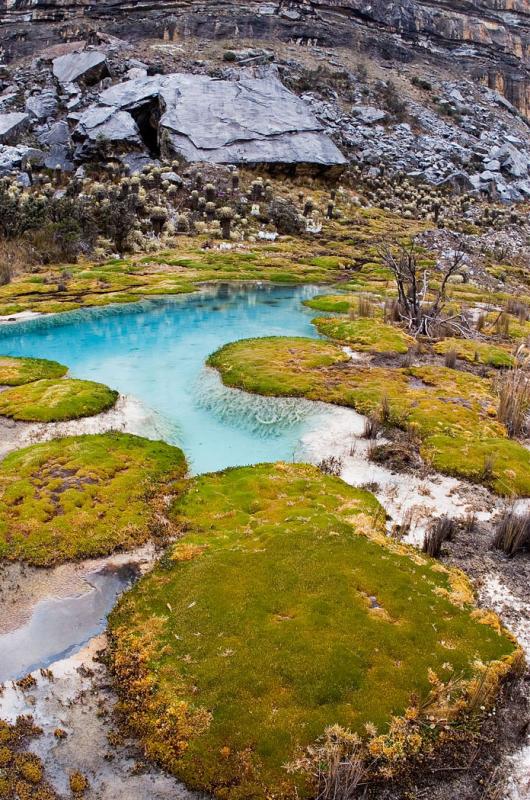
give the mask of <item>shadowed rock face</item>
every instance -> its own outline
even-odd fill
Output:
[[[206,38],[240,35],[257,38],[271,36],[304,41],[315,40],[327,46],[340,44],[376,50],[391,57],[412,60],[416,53],[442,59],[456,50],[460,58],[470,60],[492,88],[498,89],[524,114],[530,119],[530,3],[526,0],[370,0],[292,0],[288,3],[262,0],[242,4],[233,0],[214,0],[199,2],[192,0],[103,0],[92,2],[85,0],[34,0],[30,6],[26,0],[0,0],[0,25],[5,26],[3,45],[8,56],[31,52],[46,45],[77,37],[97,28],[126,37],[200,35]]]

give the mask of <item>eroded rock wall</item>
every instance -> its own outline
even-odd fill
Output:
[[[377,51],[385,57],[412,60],[418,56],[444,60],[458,55],[481,79],[500,91],[530,120],[530,0],[370,0],[273,0],[250,0],[246,4],[235,0],[212,0],[205,2],[190,0],[38,0],[0,0],[0,23],[4,53],[7,59],[34,52],[46,45],[86,36],[91,31],[102,29],[124,38],[156,37],[177,38],[188,35],[199,35],[205,38],[240,36],[259,38],[274,36],[303,43],[314,41],[326,46],[341,45]]]

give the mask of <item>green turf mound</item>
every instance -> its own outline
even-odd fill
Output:
[[[182,478],[186,470],[185,460],[181,451],[162,442],[156,442],[127,434],[109,433],[65,438],[29,447],[11,454],[0,463],[0,557],[24,560],[37,565],[47,565],[67,560],[108,554],[116,549],[127,549],[146,542],[150,537],[165,534],[157,508],[163,495],[173,490],[174,483]]]
[[[356,319],[350,319],[345,317],[314,318],[313,323],[321,334],[325,335],[332,339],[352,347],[352,349],[360,351],[405,354],[414,343],[414,339],[397,327],[384,323],[378,319],[361,317]]]
[[[53,422],[70,420],[99,414],[112,408],[118,399],[119,393],[102,384],[78,379],[64,379],[60,380],[39,380],[9,389],[0,394],[0,415],[7,416],[15,420],[30,422]]]
[[[514,365],[515,360],[508,348],[467,339],[447,338],[435,344],[433,348],[436,353],[441,355],[445,355],[449,352],[453,351],[459,359],[472,363],[482,364],[496,368],[507,368]]]
[[[125,717],[151,759],[156,760],[191,787],[227,800],[315,797],[311,765],[304,766],[308,750],[331,725],[363,737],[378,763],[387,762],[405,745],[412,751],[421,749],[421,703],[431,696],[434,682],[445,687],[443,712],[430,705],[429,714],[461,728],[468,684],[487,668],[496,681],[510,669],[516,646],[499,629],[475,619],[471,595],[464,576],[385,538],[383,512],[373,496],[307,465],[279,464],[232,469],[196,478],[174,506],[174,515],[185,536],[171,547],[159,566],[124,596],[110,618],[111,657]],[[407,711],[411,726],[400,740],[391,717]],[[423,725],[432,741],[434,724]]]
[[[268,396],[295,396],[352,407],[361,413],[379,415],[383,423],[407,430],[420,441],[422,456],[438,470],[447,474],[484,484],[500,495],[530,497],[530,451],[520,443],[508,438],[506,428],[497,419],[497,400],[491,381],[471,374],[439,366],[400,368],[355,365],[339,346],[326,341],[292,337],[266,337],[238,341],[224,346],[209,357],[208,364],[218,369],[225,385]]]
[[[317,295],[316,297],[303,301],[303,305],[309,308],[320,311],[330,313],[347,314],[350,312],[359,313],[360,302],[368,302],[374,316],[383,317],[383,310],[381,306],[376,304],[373,300],[365,295],[344,293],[346,294],[326,295]]]
[[[35,381],[43,379],[55,379],[63,377],[66,373],[68,368],[57,362],[44,359],[30,358],[23,358],[4,356],[0,356],[0,386],[18,386]]]

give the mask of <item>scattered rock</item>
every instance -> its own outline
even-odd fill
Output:
[[[54,89],[48,89],[39,94],[31,95],[27,98],[25,106],[28,113],[37,120],[44,120],[54,116],[57,111],[58,105],[57,96]]]
[[[112,106],[97,108],[93,107],[79,115],[78,124],[73,133],[73,140],[79,144],[76,153],[77,158],[86,158],[104,150],[109,155],[109,148],[112,153],[124,149],[141,148],[143,144],[137,124],[129,113]]]
[[[383,110],[370,106],[357,106],[352,109],[352,113],[362,124],[371,125],[377,122],[382,122],[388,118],[388,114]]]
[[[88,85],[96,83],[103,78],[109,75],[106,54],[96,51],[83,51],[81,52],[75,52],[60,56],[53,60],[53,73],[59,83],[64,84],[70,83],[81,80]]]
[[[12,144],[21,132],[29,123],[29,115],[21,112],[12,112],[0,114],[0,143]]]

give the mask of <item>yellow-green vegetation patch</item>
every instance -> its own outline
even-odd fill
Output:
[[[161,534],[164,528],[157,505],[162,495],[176,489],[186,470],[185,459],[181,451],[162,442],[156,442],[127,434],[109,433],[65,438],[32,446],[8,455],[0,464],[0,557],[23,560],[38,565],[47,565],[78,558],[105,555],[117,549],[128,549],[145,542],[152,536]]]
[[[497,368],[501,368],[513,366],[514,362],[514,358],[507,348],[467,339],[451,338],[447,338],[435,344],[433,349],[437,354],[444,355],[453,350],[458,358],[468,362],[481,364]]]
[[[375,318],[363,317],[352,319],[345,317],[315,318],[313,322],[318,332],[344,344],[350,345],[354,350],[373,352],[383,352],[406,353],[414,342],[413,338],[400,329]]]
[[[159,566],[124,596],[110,618],[111,658],[125,718],[142,743],[147,756],[163,765],[191,788],[207,791],[224,800],[292,800],[316,796],[312,768],[288,769],[333,725],[364,737],[376,763],[390,768],[403,742],[389,742],[397,714],[415,721],[406,735],[407,748],[416,753],[437,737],[435,721],[462,729],[470,682],[492,674],[494,685],[511,667],[519,651],[499,627],[478,621],[465,576],[386,539],[383,511],[372,495],[308,466],[279,463],[232,469],[195,478],[174,506],[174,514],[185,535],[169,549]],[[429,720],[418,718],[434,684],[459,686],[444,690],[444,709],[429,708]]]
[[[15,724],[11,725],[0,719],[0,799],[8,800],[59,800],[58,796],[49,783],[45,780],[44,769],[41,759],[36,755],[28,750],[29,741],[43,732],[35,726],[31,717],[27,716],[19,716]]]
[[[0,393],[0,414],[19,421],[36,422],[49,422],[70,420],[95,415],[110,409],[116,402],[120,393],[100,383],[75,379],[64,379],[60,380],[38,380],[31,383],[9,389]]]
[[[507,438],[507,431],[497,418],[497,401],[491,381],[463,372],[443,367],[430,366],[403,368],[366,367],[353,364],[339,347],[329,342],[301,338],[269,337],[240,341],[227,345],[209,357],[208,363],[219,370],[225,384],[263,395],[302,397],[352,407],[364,414],[384,414],[386,422],[415,432],[420,438],[422,455],[437,469],[451,475],[482,483],[502,495],[530,496],[530,451],[517,442]]]
[[[346,293],[348,294],[326,295],[320,295],[303,302],[303,305],[315,310],[331,313],[347,314],[348,313],[358,314],[362,297],[358,294]],[[383,316],[383,309],[367,297],[363,301],[370,304],[370,311],[373,316]]]
[[[0,356],[0,385],[7,386],[18,386],[35,381],[43,379],[57,379],[63,377],[69,369],[67,367],[57,362],[44,359]]]

